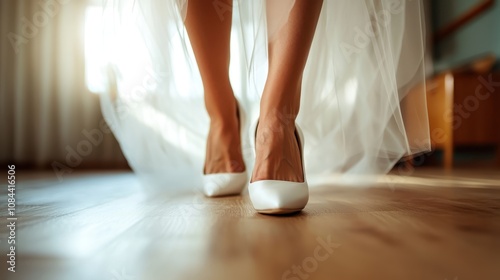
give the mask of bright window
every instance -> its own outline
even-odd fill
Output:
[[[102,30],[103,22],[103,9],[99,6],[91,6],[87,8],[85,19],[85,33],[84,37],[85,47],[85,76],[86,84],[89,90],[94,93],[100,93],[104,91],[106,82],[103,68],[105,59],[103,46],[104,40],[104,34]]]
[[[121,80],[118,88],[121,95],[125,97],[144,80],[144,76],[151,72],[151,61],[141,33],[137,28],[137,24],[130,18],[122,19],[120,31],[115,31],[113,35],[102,27],[112,24],[104,20],[114,19],[115,15],[107,14],[111,9],[104,10],[102,6],[96,2],[87,7],[85,18],[84,45],[85,53],[85,79],[87,88],[94,93],[102,93],[107,90],[109,73],[108,66],[112,65],[120,71],[117,78]],[[174,77],[176,82],[178,93],[181,97],[185,94],[189,95],[187,88],[194,82],[189,79],[189,66],[184,53],[184,47],[180,40],[174,40],[170,46],[170,57],[172,65],[175,65]],[[237,91],[241,91],[244,74],[239,59],[242,55],[240,49],[242,43],[239,28],[233,28],[231,38],[231,57],[236,58],[231,60],[230,71],[230,77],[233,87]],[[239,13],[233,13],[233,22],[239,22]]]

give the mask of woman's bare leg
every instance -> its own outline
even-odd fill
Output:
[[[240,172],[245,170],[241,149],[241,143],[236,101],[229,80],[230,33],[232,17],[232,0],[219,0],[215,1],[199,0],[189,0],[185,24],[202,78],[204,89],[205,104],[210,120],[210,127],[207,142],[205,168],[205,174],[228,172]]]
[[[256,158],[252,181],[267,180],[280,180],[296,182],[302,182],[304,178],[299,150],[295,135],[295,120],[299,111],[302,77],[322,5],[323,0],[296,0],[286,23],[269,44],[269,69],[268,76],[261,101],[259,122],[256,139]]]

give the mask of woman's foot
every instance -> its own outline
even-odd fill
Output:
[[[281,122],[272,121],[262,118],[262,123],[263,129],[258,129],[257,136],[257,151],[256,167],[253,178],[254,181],[249,184],[249,195],[253,206],[256,211],[263,214],[279,215],[300,212],[307,204],[309,196],[308,184],[305,182],[302,168],[300,152],[304,140],[301,131],[299,127],[295,128],[295,123],[290,124]],[[259,145],[265,146],[259,149]]]
[[[211,119],[209,132],[207,140],[204,174],[231,173],[239,173],[245,171],[245,166],[241,150],[240,121],[236,104],[233,110],[228,110],[227,115]]]
[[[256,134],[256,156],[254,169],[251,182],[266,180],[276,180],[294,182],[304,182],[304,176],[302,166],[302,161],[299,146],[297,139],[294,120],[287,120],[274,117],[260,117]]]

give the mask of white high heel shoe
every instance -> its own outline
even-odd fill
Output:
[[[203,174],[203,191],[206,196],[209,197],[236,195],[240,194],[248,181],[248,177],[246,169],[245,171],[237,173],[225,173]],[[241,106],[237,103],[238,107],[238,111],[240,130],[240,135],[243,130],[245,125],[246,116],[244,111]],[[243,135],[241,138],[243,139]]]
[[[249,184],[249,193],[253,206],[257,212],[265,214],[272,214],[276,215],[283,214],[287,214],[301,211],[307,204],[309,196],[308,186],[304,168],[303,153],[304,139],[303,134],[299,126],[296,123],[296,137],[298,137],[302,166],[304,177],[304,182],[293,182],[277,180],[263,180],[254,182]],[[256,128],[255,126],[254,133],[252,142],[255,153],[255,136]]]

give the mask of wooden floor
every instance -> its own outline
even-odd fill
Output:
[[[478,171],[458,170],[448,175],[436,169],[415,172],[412,177],[389,177],[370,188],[320,186],[311,190],[310,203],[300,215],[277,217],[255,214],[247,195],[236,197],[208,199],[197,193],[166,194],[147,197],[143,195],[136,177],[130,173],[85,173],[77,174],[61,183],[50,179],[54,174],[20,174],[17,179],[16,273],[7,272],[7,232],[6,187],[2,185],[1,196],[0,258],[1,264],[0,279],[66,280],[199,279],[290,279],[419,279],[453,280],[476,279],[481,280],[500,279],[500,172],[483,170]]]

